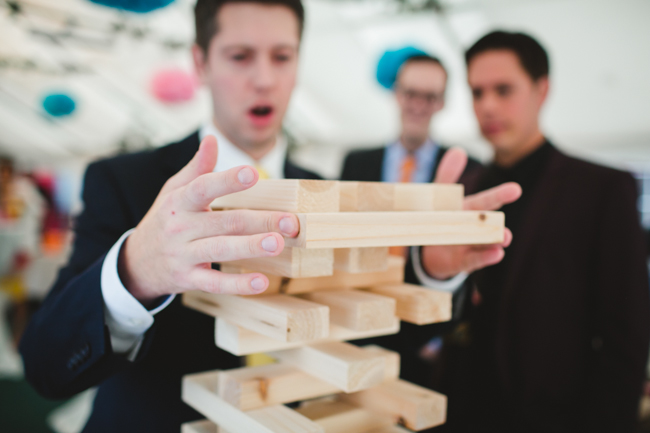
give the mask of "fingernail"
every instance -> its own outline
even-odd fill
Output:
[[[250,282],[252,289],[256,292],[260,292],[264,290],[266,285],[263,279],[258,277],[256,277]]]
[[[247,185],[253,182],[254,178],[254,174],[252,170],[247,167],[243,167],[238,173],[238,179],[242,184]]]
[[[281,232],[288,235],[292,235],[296,231],[296,227],[293,218],[289,217],[285,217],[281,219],[279,223],[279,227]]]
[[[269,236],[264,239],[263,240],[261,244],[263,249],[268,252],[274,252],[276,251],[278,247],[278,243],[275,237],[273,236]]]

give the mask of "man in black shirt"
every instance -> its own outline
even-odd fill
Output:
[[[634,432],[648,349],[650,318],[644,238],[637,219],[635,182],[629,174],[565,156],[547,140],[539,128],[539,114],[549,90],[549,67],[546,52],[532,37],[519,33],[493,32],[480,39],[466,53],[469,83],[473,96],[474,109],[482,133],[495,150],[494,162],[470,181],[469,192],[514,180],[524,189],[521,199],[502,208],[514,237],[508,253],[502,262],[472,274],[475,285],[470,316],[469,346],[462,361],[456,357],[451,365],[465,365],[458,374],[448,372],[454,383],[444,388],[450,393],[449,430],[467,432],[577,432]]]

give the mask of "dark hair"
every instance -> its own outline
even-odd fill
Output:
[[[509,50],[515,53],[524,69],[534,82],[541,78],[549,76],[549,61],[547,53],[537,40],[526,34],[522,33],[513,33],[502,31],[494,31],[484,36],[465,52],[465,58],[467,67],[475,56],[484,52],[494,50]]]
[[[302,34],[304,23],[304,9],[301,0],[198,0],[194,10],[195,18],[196,43],[203,51],[207,53],[210,42],[215,34],[218,32],[218,14],[222,6],[229,3],[255,3],[272,6],[277,5],[286,6],[294,12],[298,20],[299,28],[299,35]]]
[[[436,64],[442,68],[447,76],[447,71],[445,67],[440,60],[436,57],[425,54],[421,55],[417,55],[410,57],[403,63],[402,67],[410,63],[421,62],[428,62]]]

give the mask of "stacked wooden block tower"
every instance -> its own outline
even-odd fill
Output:
[[[216,345],[237,356],[264,352],[279,362],[266,365],[188,375],[183,380],[183,400],[205,416],[207,420],[183,425],[183,432],[276,433],[379,433],[418,431],[445,423],[447,397],[399,379],[400,360],[398,354],[376,346],[358,347],[345,341],[398,333],[401,320],[421,325],[449,320],[451,316],[451,294],[403,283],[404,261],[402,257],[389,255],[388,247],[420,245],[486,244],[502,242],[505,217],[499,212],[462,211],[463,189],[461,185],[400,184],[298,180],[269,180],[260,182],[251,189],[215,200],[213,209],[238,208],[287,211],[297,214],[300,224],[299,237],[285,240],[285,249],[278,257],[242,260],[222,264],[222,271],[233,273],[263,272],[269,277],[270,287],[263,295],[239,296],[193,292],[184,294],[183,301],[186,306],[216,317]],[[295,410],[284,405],[302,401]]]

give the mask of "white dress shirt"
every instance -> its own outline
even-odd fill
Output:
[[[134,360],[137,355],[145,333],[153,325],[155,314],[161,311],[173,301],[175,295],[170,295],[158,306],[152,310],[148,310],[123,286],[118,273],[118,258],[121,247],[133,228],[122,235],[109,251],[104,260],[101,272],[101,288],[104,304],[105,322],[109,330],[113,351],[117,353],[126,354],[128,359]],[[199,136],[201,140],[208,135],[214,135],[217,139],[219,150],[217,163],[213,171],[218,172],[243,165],[249,165],[263,169],[271,179],[284,179],[284,166],[286,159],[287,143],[285,137],[278,137],[275,145],[269,153],[257,161],[234,145],[219,132],[214,125],[208,124],[199,130]]]

